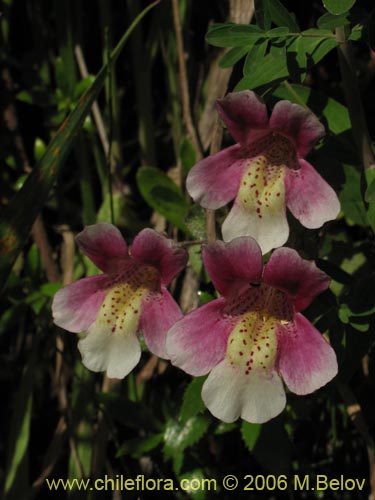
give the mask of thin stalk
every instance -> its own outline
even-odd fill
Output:
[[[190,99],[186,65],[181,23],[179,5],[179,0],[172,0],[173,13],[173,17],[175,29],[178,54],[178,58],[180,78],[181,97],[182,103],[183,117],[188,135],[196,154],[197,160],[202,159],[202,153],[201,148],[191,114]]]

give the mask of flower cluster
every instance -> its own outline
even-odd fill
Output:
[[[288,240],[289,229],[286,217],[286,206],[306,228],[317,228],[336,217],[340,207],[335,192],[304,158],[325,130],[312,113],[287,101],[277,103],[269,120],[264,105],[252,91],[230,94],[218,103],[218,111],[237,144],[199,162],[188,174],[187,188],[192,198],[206,208],[216,209],[235,199],[233,206],[222,227],[223,241],[202,245],[202,260],[220,297],[185,315],[165,287],[184,269],[188,259],[187,252],[153,230],[145,229],[137,235],[129,250],[119,230],[110,224],[102,223],[86,227],[76,238],[78,246],[104,273],[99,275],[82,279],[57,291],[52,305],[54,322],[66,330],[83,334],[78,343],[84,365],[94,371],[105,371],[109,377],[123,378],[135,367],[141,357],[140,331],[149,350],[192,375],[208,375],[202,390],[202,397],[210,413],[228,423],[240,417],[251,422],[262,423],[278,415],[284,408],[286,399],[283,381],[290,391],[302,395],[313,392],[331,380],[337,373],[336,355],[328,342],[300,312],[329,285],[329,279],[313,262],[302,259],[295,250],[280,247]],[[262,255],[275,248],[264,268]]]

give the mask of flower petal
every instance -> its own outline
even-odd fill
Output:
[[[188,259],[188,255],[185,249],[175,247],[172,240],[168,239],[150,228],[146,228],[139,233],[135,238],[131,247],[131,256],[145,264],[155,267],[161,273],[161,283],[166,286],[186,265]]]
[[[147,346],[151,352],[164,359],[168,359],[166,348],[166,335],[169,329],[179,320],[183,317],[181,309],[166,289],[163,286],[160,293],[149,294],[144,297],[142,308],[142,313],[140,321],[140,328]]]
[[[121,282],[115,284],[108,290],[95,322],[88,330],[86,337],[78,343],[78,347],[83,357],[83,362],[86,367],[94,371],[106,371],[109,378],[124,378],[139,361],[141,350],[137,334],[139,322],[142,312],[143,297],[147,293],[147,289],[140,287],[134,287],[134,283]]]
[[[285,210],[285,190],[284,185],[285,167],[272,165],[265,156],[259,156],[251,161],[242,178],[238,194],[233,206],[222,227],[223,240],[229,241],[239,236],[250,236],[256,239],[264,254],[276,247],[282,246],[288,238],[289,230]]]
[[[281,327],[278,335],[279,343],[279,368],[283,378],[289,389],[296,394],[303,395],[311,393],[323,386],[336,376],[338,369],[337,361],[335,352],[325,339],[304,316],[298,313],[295,317],[295,322],[287,326]]]
[[[96,372],[106,371],[108,377],[122,379],[136,366],[140,359],[141,351],[139,340],[134,332],[126,332],[128,333],[118,332],[112,333],[110,328],[103,330],[99,325],[95,324],[89,331],[86,337],[78,342],[78,347],[81,353],[83,364],[89,369]]]
[[[295,250],[288,248],[280,248],[274,251],[265,267],[263,278],[264,282],[285,292],[293,301],[295,310],[298,311],[305,309],[317,295],[321,293],[328,288],[331,279],[322,271],[318,269],[314,261],[309,261],[301,258]]]
[[[250,145],[255,139],[259,138],[260,129],[262,134],[266,133],[265,129],[268,129],[268,119],[266,106],[255,93],[249,90],[245,90],[237,93],[230,93],[222,99],[217,101],[217,109],[220,116],[226,124],[230,133],[235,140],[242,145]]]
[[[258,370],[246,376],[240,368],[231,365],[226,358],[211,371],[202,388],[202,398],[206,406],[214,416],[228,423],[236,420],[240,417],[247,421],[254,423],[263,423],[278,415],[285,408],[286,398],[281,379],[275,371],[265,372]]]
[[[171,360],[172,364],[177,366],[192,375],[199,376],[207,373],[218,363],[223,359],[225,355],[228,337],[233,328],[233,321],[223,316],[223,309],[227,302],[223,299],[216,299],[196,309],[175,324],[169,331],[167,335],[167,352]]]
[[[319,138],[323,136],[325,132],[324,127],[313,113],[296,104],[284,100],[278,102],[274,108],[269,122],[270,128],[292,139],[296,145],[297,152],[299,157],[304,157],[311,149]]]
[[[119,230],[111,224],[102,222],[97,224],[86,226],[83,231],[76,236],[76,241],[81,251],[94,262],[95,265],[105,272],[111,272],[116,269],[119,260],[123,260],[128,258],[127,246]]]
[[[92,323],[96,320],[100,307],[105,297],[109,283],[108,277],[103,275],[96,276],[85,278],[62,288],[55,294],[52,305],[53,320],[56,325],[69,331],[78,333],[87,330]]]
[[[262,254],[258,244],[254,239],[247,237],[243,237],[235,239],[228,243],[217,241],[209,245],[204,245],[202,251],[202,258],[207,271],[216,289],[221,295],[228,296],[233,292],[238,294],[242,285],[249,285],[249,283],[259,283],[261,277],[263,265],[262,262]]]
[[[197,163],[190,171],[187,177],[186,184],[188,192],[195,202],[206,208],[215,209],[222,207],[235,197],[239,186],[245,162],[242,156],[241,148],[236,144],[204,159]]]
[[[307,228],[312,229],[321,227],[325,222],[336,219],[340,209],[340,203],[336,194],[331,187],[307,161],[300,160],[300,170],[292,170],[288,169],[286,176],[286,200],[288,208],[297,219]]]

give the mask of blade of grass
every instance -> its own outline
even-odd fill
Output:
[[[12,267],[28,236],[32,224],[46,200],[66,157],[72,146],[76,136],[100,91],[107,76],[108,64],[102,67],[90,88],[83,94],[75,108],[61,126],[59,130],[49,144],[43,157],[30,174],[21,190],[16,194],[4,211],[3,217],[0,223],[0,292],[3,289]],[[134,29],[145,15],[160,2],[157,0],[142,11],[132,23],[111,54],[111,64],[115,63],[129,37]]]

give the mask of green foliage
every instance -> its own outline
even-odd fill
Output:
[[[143,197],[150,206],[181,230],[187,230],[184,221],[188,211],[189,206],[183,194],[176,184],[163,172],[153,167],[141,167],[137,173],[137,181],[138,187]]]
[[[201,398],[201,393],[203,384],[205,380],[205,377],[197,377],[192,380],[187,388],[184,393],[183,402],[181,407],[180,416],[181,421],[186,423],[189,419],[204,411],[205,407],[203,402]]]
[[[176,475],[179,475],[183,464],[184,453],[186,449],[197,443],[203,436],[206,432],[210,423],[210,419],[207,416],[197,415],[190,418],[185,422],[180,421],[175,419],[171,419],[167,422],[164,435],[164,443],[163,454],[165,460],[172,459],[174,471]]]
[[[356,0],[323,0],[323,3],[325,7],[331,14],[336,15],[340,15],[345,13],[355,4]]]
[[[141,1],[84,3],[52,1],[48,9],[41,1],[5,1],[0,22],[3,78],[9,69],[11,81],[4,85],[0,197],[2,209],[0,268],[3,285],[9,275],[0,310],[0,325],[3,428],[0,450],[6,464],[1,473],[6,499],[42,499],[49,495],[43,477],[72,478],[118,475],[196,480],[218,478],[217,492],[199,490],[167,492],[170,499],[226,497],[219,480],[228,474],[287,474],[368,477],[366,442],[347,414],[348,402],[341,397],[349,386],[361,405],[363,422],[372,430],[374,371],[375,289],[375,182],[373,170],[364,171],[352,134],[353,128],[345,101],[337,54],[336,28],[344,28],[356,58],[356,70],[371,136],[374,130],[374,112],[371,103],[373,75],[368,44],[374,49],[374,16],[365,0],[348,0],[301,3],[298,8],[283,0],[255,0],[255,16],[249,25],[226,23],[228,2],[179,2],[187,77],[188,107],[180,73],[178,47],[170,4],[162,2],[134,32],[131,26],[115,51],[113,41],[122,38],[124,27],[141,12]],[[261,425],[240,421],[223,423],[208,412],[200,396],[205,377],[193,378],[151,355],[141,334],[142,361],[124,381],[112,381],[83,367],[77,345],[77,337],[54,326],[51,316],[51,300],[61,284],[100,273],[98,268],[74,246],[74,237],[84,224],[114,219],[129,244],[140,229],[153,226],[189,250],[189,268],[168,287],[177,302],[184,297],[186,311],[218,298],[201,260],[201,242],[207,239],[206,210],[193,202],[186,191],[186,177],[203,153],[191,140],[187,125],[187,107],[199,141],[205,142],[202,131],[212,136],[213,121],[204,131],[208,108],[215,120],[214,96],[227,74],[215,67],[217,59],[221,68],[234,68],[227,89],[255,89],[271,110],[278,100],[287,99],[314,112],[325,126],[326,135],[306,158],[337,191],[342,207],[338,218],[315,230],[306,229],[288,213],[291,234],[287,244],[312,261],[331,278],[330,287],[302,312],[329,341],[337,353],[340,371],[335,381],[311,395],[298,396],[287,391],[287,407],[281,416]],[[97,499],[101,492],[61,492],[57,497]],[[261,498],[284,499],[284,491],[258,492]],[[88,77],[76,65],[78,47],[88,67]],[[217,234],[230,206],[216,210]],[[43,234],[29,230],[37,214],[41,215]],[[255,496],[238,488],[234,496],[240,500]],[[98,105],[100,120],[91,115],[93,101]],[[345,493],[331,491],[333,500],[346,499]],[[131,43],[118,53],[132,30]],[[167,173],[176,171],[180,178],[175,182]],[[221,146],[231,144],[227,133]],[[128,492],[129,499],[143,494]],[[371,495],[368,481],[365,496]]]

